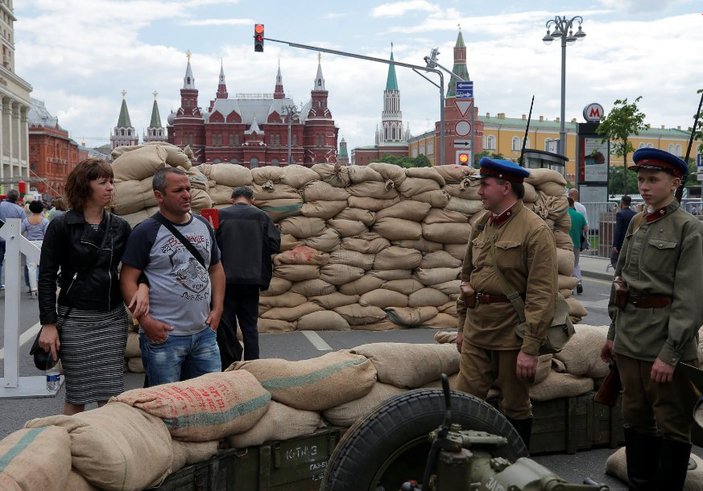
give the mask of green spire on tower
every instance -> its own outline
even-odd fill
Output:
[[[123,99],[121,105],[121,107],[117,125],[118,128],[127,128],[132,126],[128,111],[125,97],[127,92],[124,90],[122,91]]]
[[[395,65],[390,63],[389,67],[388,74],[387,78],[386,91],[399,91],[398,86],[396,74]],[[391,43],[391,53],[390,60],[394,62],[393,47],[393,43]]]

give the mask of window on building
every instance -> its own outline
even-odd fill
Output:
[[[496,148],[496,140],[495,136],[491,135],[490,135],[486,137],[486,149],[489,150],[495,150]]]
[[[384,139],[387,140],[389,139],[388,127],[385,127],[384,130]]]
[[[254,168],[258,167],[259,161],[259,159],[255,157],[252,157],[250,160],[250,168]]]
[[[235,158],[231,158],[229,162],[233,164],[239,164],[239,160]]]
[[[212,163],[217,164],[221,163],[221,159],[217,158],[216,158],[212,160]]]
[[[675,146],[675,150],[674,155],[676,155],[678,157],[682,157],[682,148],[680,144],[678,144]]]
[[[433,142],[431,141],[427,143],[427,153],[429,154],[433,153]]]
[[[392,140],[395,140],[396,138],[396,130],[395,126],[393,127],[392,128],[392,133],[391,131],[392,135]]]
[[[418,154],[417,147],[415,146],[414,145],[411,149],[411,156],[412,158],[416,158]]]
[[[291,145],[293,146],[297,146],[298,144],[297,134],[293,134],[291,140]]]
[[[520,151],[521,149],[521,142],[519,137],[513,137],[512,140],[511,149],[514,151]]]
[[[271,166],[279,166],[280,164],[278,159],[272,159],[270,163]]]

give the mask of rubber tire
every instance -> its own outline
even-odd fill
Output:
[[[389,467],[393,465],[412,467],[403,476],[403,480],[410,479],[421,481],[429,446],[427,435],[441,425],[445,414],[444,396],[440,389],[417,389],[390,399],[353,425],[346,433],[330,457],[320,491],[376,491],[375,475],[385,466]],[[463,430],[478,430],[504,436],[508,439],[508,445],[496,449],[493,456],[506,458],[512,462],[519,458],[528,456],[528,451],[517,432],[502,414],[489,404],[468,394],[451,391],[451,422],[460,424]],[[414,441],[418,439],[415,459],[409,459],[407,454],[393,456],[397,449]],[[398,490],[402,481],[391,484]]]

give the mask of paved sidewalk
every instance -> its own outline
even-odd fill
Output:
[[[583,276],[610,281],[613,279],[614,270],[610,264],[610,259],[601,257],[586,255],[581,255],[579,259],[579,264]]]

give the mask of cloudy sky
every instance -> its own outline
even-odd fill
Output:
[[[528,112],[531,95],[535,95],[534,115],[554,120],[560,113],[560,41],[547,46],[541,40],[546,32],[545,23],[556,16],[582,16],[585,39],[567,48],[567,120],[580,117],[584,105],[599,101],[608,112],[615,99],[643,97],[640,106],[651,126],[691,127],[703,82],[703,4],[698,0],[633,0],[551,1],[415,0],[383,2],[338,0],[23,0],[14,2],[15,13],[16,73],[34,86],[33,97],[40,99],[74,139],[93,147],[107,142],[117,119],[124,89],[132,123],[141,135],[149,123],[154,91],[158,91],[158,101],[164,125],[169,112],[179,107],[188,50],[192,51],[192,66],[201,106],[207,106],[216,91],[221,59],[224,66],[229,93],[272,93],[279,60],[286,94],[297,102],[308,101],[317,67],[317,53],[267,41],[264,53],[253,52],[253,23],[265,23],[266,37],[384,58],[388,58],[392,41],[397,61],[421,65],[433,46],[440,48],[439,63],[450,68],[459,24],[467,46],[469,74],[475,85],[476,104],[480,112],[518,117]],[[327,54],[321,56],[331,112],[350,148],[373,144],[375,127],[380,121],[388,66]],[[397,68],[403,117],[414,135],[425,131],[438,119],[439,90],[409,69]]]

